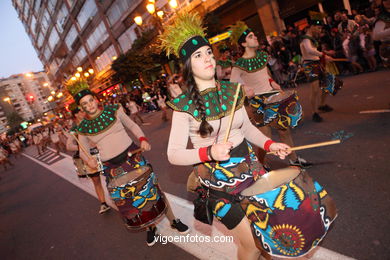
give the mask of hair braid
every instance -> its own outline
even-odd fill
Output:
[[[199,128],[198,132],[201,136],[202,137],[206,137],[210,135],[213,131],[214,130],[212,126],[206,121],[206,117],[205,106],[203,102],[203,100],[197,87],[194,79],[192,73],[191,63],[191,59],[188,59],[184,65],[183,72],[183,78],[185,82],[185,85],[189,94],[190,99],[193,100],[197,110],[198,110],[201,116],[201,124]]]

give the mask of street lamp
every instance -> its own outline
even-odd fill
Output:
[[[87,72],[85,72],[84,75],[85,77],[89,77],[91,75]]]
[[[139,26],[141,26],[143,22],[143,21],[141,16],[137,16],[134,18],[134,22]]]
[[[82,77],[81,76],[81,74],[77,72],[76,74],[75,72],[75,77],[78,78]]]
[[[93,74],[94,72],[95,71],[91,68],[89,69],[88,70],[89,74]]]
[[[80,72],[82,72],[82,67],[77,67],[77,71]]]
[[[10,103],[10,98],[8,97],[6,97],[2,100],[9,103]]]
[[[176,9],[178,6],[178,4],[176,0],[170,0],[169,3],[169,5],[172,7],[170,8]]]
[[[155,12],[155,7],[154,3],[150,3],[146,5],[146,8],[149,13],[153,15]]]

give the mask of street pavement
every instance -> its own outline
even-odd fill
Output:
[[[296,145],[301,145],[329,140],[335,137],[343,137],[343,142],[338,145],[300,151],[299,155],[316,164],[309,170],[310,175],[321,183],[336,202],[339,210],[339,215],[315,256],[316,259],[347,259],[347,256],[357,259],[388,259],[390,239],[386,231],[390,230],[388,213],[390,212],[389,193],[389,123],[390,113],[359,113],[363,111],[390,109],[389,87],[390,81],[388,70],[344,78],[346,86],[334,97],[329,97],[327,103],[333,107],[335,111],[323,114],[324,123],[315,123],[310,120],[309,87],[306,83],[299,86],[298,91],[306,116],[298,127],[292,131]],[[126,231],[117,213],[113,210],[102,216],[97,214],[99,204],[96,199],[88,194],[94,193],[88,180],[78,180],[68,157],[64,153],[57,158],[51,150],[41,157],[36,156],[36,151],[31,148],[25,151],[26,157],[20,158],[12,169],[0,172],[0,254],[3,259],[81,259],[92,258],[97,259],[118,258],[163,259],[174,257],[218,259],[219,251],[227,250],[223,258],[234,259],[234,248],[228,244],[213,244],[206,248],[202,245],[163,244],[157,243],[152,249],[145,246],[145,233],[131,233]],[[209,234],[226,234],[226,229],[217,225],[216,231],[191,220],[191,201],[194,196],[186,191],[185,186],[190,167],[171,166],[166,157],[166,153],[170,124],[162,122],[160,112],[144,115],[145,120],[152,124],[142,126],[152,145],[152,151],[145,153],[159,177],[160,184],[174,203],[173,207],[176,215],[196,228],[193,232],[199,232]],[[288,164],[271,156],[268,163],[274,168],[282,168]],[[171,234],[166,222],[158,224],[164,234]],[[63,175],[61,179],[55,172]],[[71,180],[65,181],[65,177]]]

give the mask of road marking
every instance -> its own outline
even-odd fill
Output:
[[[176,217],[181,219],[183,223],[187,224],[191,229],[190,236],[233,236],[228,229],[216,219],[212,226],[202,223],[194,219],[193,214],[193,204],[190,202],[174,195],[165,193],[168,200]],[[229,243],[186,243],[174,242],[172,243],[200,259],[232,259],[232,256],[237,256],[237,245]],[[93,196],[97,197],[91,181],[78,179],[71,156],[63,153],[59,153],[65,158],[50,165],[48,165],[25,153],[21,154],[32,160]],[[314,251],[313,256],[309,259],[314,260],[354,260],[354,259],[322,247],[317,247]],[[157,225],[159,233],[164,236],[177,236],[180,234],[170,228],[170,225],[166,217],[163,217]],[[117,209],[112,200],[106,201],[112,208]],[[106,198],[110,198],[105,186],[103,185]],[[103,183],[105,182],[102,175]]]
[[[44,162],[48,164],[49,164],[59,158],[60,158],[60,155],[56,155],[56,156],[52,158],[48,161]]]

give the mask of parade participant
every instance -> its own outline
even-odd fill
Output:
[[[166,96],[161,94],[161,93],[159,90],[157,93],[157,103],[162,112],[162,119],[163,121],[167,121],[169,120],[167,116],[167,107],[165,102],[166,98]]]
[[[322,187],[299,188],[291,181],[289,185],[297,188],[293,193],[278,193],[278,189],[269,193],[270,197],[251,202],[242,192],[256,184],[256,180],[267,179],[262,175],[267,174],[257,159],[249,142],[268,151],[274,152],[282,159],[289,154],[290,147],[286,144],[274,142],[259,131],[251,122],[243,105],[245,95],[238,84],[225,81],[215,81],[216,62],[210,45],[205,36],[200,17],[196,14],[186,14],[177,15],[172,25],[167,26],[160,37],[163,48],[169,56],[172,52],[179,57],[184,65],[183,70],[184,86],[186,90],[183,94],[167,103],[174,110],[167,152],[169,161],[176,165],[192,165],[209,202],[214,216],[227,227],[238,240],[238,259],[258,259],[260,253],[258,249],[266,251],[273,256],[292,257],[303,256],[316,246],[326,233],[328,222],[322,223],[322,216],[318,206],[323,207],[323,205],[309,204],[318,200]],[[190,138],[193,148],[188,150],[187,143]],[[305,195],[309,192],[314,195],[312,202],[310,197]],[[299,192],[302,196],[298,200],[295,192]],[[312,182],[308,177],[305,181]],[[322,211],[328,210],[322,207]]]
[[[7,163],[10,167],[14,165],[8,158],[8,152],[4,149],[1,147],[0,148],[0,164],[3,165],[5,171],[6,169],[7,171]]]
[[[69,133],[64,131],[67,139],[66,144],[66,150],[75,152],[72,158],[80,158],[79,151],[79,147],[75,138],[77,138],[77,130],[76,132],[77,127],[84,118],[86,114],[78,108],[77,104],[73,103],[68,107],[71,112],[74,119],[75,125],[71,128]],[[88,167],[84,162],[83,166],[84,166],[83,170],[86,174],[83,175],[79,174],[78,175],[79,178],[90,178],[94,186],[98,199],[101,203],[98,213],[102,214],[106,212],[111,209],[107,204],[105,198],[104,190],[102,185],[100,176],[101,172],[100,172],[95,169]]]
[[[230,81],[244,84],[245,91],[250,101],[250,105],[249,109],[252,113],[252,119],[254,119],[262,132],[270,138],[272,134],[272,129],[276,129],[281,141],[293,147],[293,141],[290,128],[297,125],[302,116],[302,109],[295,94],[287,99],[288,101],[284,104],[278,104],[268,107],[264,103],[264,93],[275,91],[283,92],[280,86],[273,80],[267,67],[269,56],[266,52],[258,51],[259,43],[256,36],[251,29],[247,27],[245,23],[239,21],[231,28],[232,32],[231,39],[232,43],[245,49],[243,56],[234,63],[231,76]],[[293,151],[289,156],[289,161],[290,165],[302,167],[310,167],[312,164],[300,157]],[[259,149],[257,154],[261,162],[264,162],[265,154],[263,150]]]
[[[381,41],[381,44],[379,49],[379,53],[385,66],[389,68],[390,66],[390,0],[382,0],[381,6],[380,7],[381,11],[375,24],[373,32],[373,36],[374,40]]]
[[[56,154],[59,155],[61,150],[60,144],[60,140],[59,135],[57,132],[57,128],[56,130],[53,125],[49,129],[49,135],[50,139],[56,150]]]
[[[332,61],[332,58],[324,53],[317,50],[318,44],[317,39],[320,35],[322,25],[321,14],[313,13],[310,18],[310,24],[300,44],[301,54],[302,52],[303,67],[311,86],[311,94],[310,98],[312,111],[312,120],[315,122],[322,122],[323,120],[318,111],[325,112],[330,112],[334,110],[329,105],[325,104],[327,94],[335,95],[343,83],[332,74],[326,73],[323,65],[320,59]]]
[[[118,176],[122,176],[129,173],[138,168],[145,165],[151,166],[140,153],[132,154],[133,151],[139,148],[133,141],[127,133],[126,129],[133,133],[140,143],[140,147],[143,151],[147,151],[151,150],[151,146],[145,136],[141,128],[125,114],[124,109],[119,105],[110,105],[100,108],[98,100],[89,88],[88,84],[82,81],[78,81],[69,86],[68,89],[74,98],[76,102],[86,114],[86,118],[78,125],[77,130],[79,137],[80,144],[88,151],[91,147],[90,142],[94,143],[99,151],[101,160],[104,167],[104,172],[108,186],[110,180],[115,180]],[[166,198],[165,200],[167,208],[166,215],[170,222],[171,228],[176,230],[183,234],[189,232],[189,228],[178,219],[176,219]],[[147,242],[148,246],[154,245],[156,241],[156,228],[154,224],[147,229]],[[98,168],[98,163],[96,159],[86,154],[84,151],[80,150],[80,155],[90,168]],[[127,211],[132,210],[142,210],[142,205],[137,204],[136,208],[128,208]],[[120,211],[123,217],[129,213],[124,209]],[[151,194],[146,194],[147,200],[153,200],[155,196],[147,197]],[[113,199],[116,193],[111,193]]]
[[[169,97],[171,98],[175,98],[181,94],[182,92],[182,91],[179,84],[180,78],[181,77],[177,74],[175,74],[171,76],[168,82],[168,89]]]
[[[32,134],[32,136],[33,142],[36,147],[38,154],[39,155],[43,154],[42,153],[42,146],[41,144],[42,140],[42,136],[39,131],[40,130],[35,130]]]
[[[140,121],[140,124],[145,124],[144,120],[143,120],[139,114],[141,109],[141,108],[134,100],[130,99],[126,104],[127,107],[130,112],[130,118],[135,122],[137,122],[136,118],[137,119]]]
[[[230,50],[227,45],[223,43],[223,44],[220,45],[218,49],[221,55],[217,61],[216,70],[217,75],[217,79],[220,80],[228,81],[230,78],[232,67],[232,63],[230,54]]]

